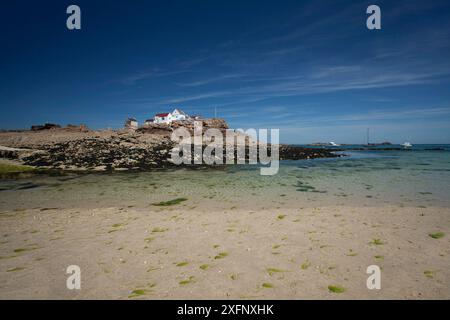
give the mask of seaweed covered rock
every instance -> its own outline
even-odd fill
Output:
[[[88,138],[53,144],[44,150],[40,150],[21,158],[24,163],[28,165],[50,167],[64,169],[140,169],[164,167],[170,164],[168,160],[171,141],[167,140],[161,143],[143,143],[139,141],[136,136],[130,135],[116,135],[109,138]]]

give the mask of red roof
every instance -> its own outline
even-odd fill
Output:
[[[159,113],[161,114],[157,114],[154,116],[159,117],[165,117],[169,115],[169,113]]]

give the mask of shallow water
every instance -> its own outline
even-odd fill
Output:
[[[189,199],[178,206],[208,210],[215,209],[222,210],[240,208],[255,210],[264,208],[311,207],[331,205],[366,206],[392,205],[403,206],[450,206],[450,151],[432,151],[423,146],[411,151],[344,151],[347,157],[335,159],[323,159],[292,161],[282,161],[277,176],[261,176],[257,166],[228,166],[220,168],[191,170],[182,169],[148,172],[129,172],[78,174],[73,173],[55,176],[38,174],[0,180],[0,211],[33,208],[91,208],[112,206],[146,208],[157,202],[181,197]]]

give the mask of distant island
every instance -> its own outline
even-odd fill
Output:
[[[317,142],[309,144],[311,146],[324,146],[329,147],[329,146],[333,147],[338,146],[346,146],[355,145],[353,144],[346,144],[344,143],[338,144],[334,142]],[[392,145],[392,143],[387,141],[379,143],[369,143],[365,145],[367,146],[383,146]]]

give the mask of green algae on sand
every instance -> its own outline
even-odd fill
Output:
[[[36,170],[35,168],[30,166],[20,165],[13,164],[0,162],[0,175],[2,174],[19,173],[26,172],[30,172]]]
[[[157,228],[153,228],[151,232],[154,233],[158,233],[165,232],[169,230],[168,228],[164,228],[156,227]]]
[[[434,272],[429,270],[425,270],[427,271],[424,271],[424,275],[429,278],[433,278],[434,276]]]
[[[267,268],[266,270],[269,275],[271,276],[275,273],[282,273],[286,271],[281,269],[275,268]]]
[[[151,204],[154,206],[169,206],[176,205],[188,200],[187,198],[178,198],[167,201],[163,201],[156,203]]]
[[[20,271],[25,269],[25,267],[14,267],[16,268],[11,268],[5,271],[8,272],[13,272]]]
[[[146,294],[146,290],[142,289],[135,289],[137,290],[133,290],[129,296],[128,297],[128,298],[132,298],[144,295]]]
[[[222,259],[228,256],[228,253],[226,252],[222,252],[220,253],[213,258],[215,259]]]
[[[178,283],[181,285],[186,285],[192,282],[193,282],[194,277],[192,276],[191,276],[187,279],[183,280]]]
[[[342,286],[333,285],[329,285],[328,288],[329,291],[333,293],[341,293],[345,292],[345,288],[341,287]]]
[[[382,245],[385,243],[380,239],[374,239],[368,244],[377,245]]]
[[[302,270],[304,270],[308,269],[311,264],[311,263],[307,260],[300,266]]]
[[[19,253],[35,250],[40,248],[37,247],[30,247],[26,248],[20,248],[14,249],[14,253]]]
[[[434,239],[439,239],[445,236],[445,233],[441,232],[435,232],[437,233],[433,233],[429,234],[430,237]]]

